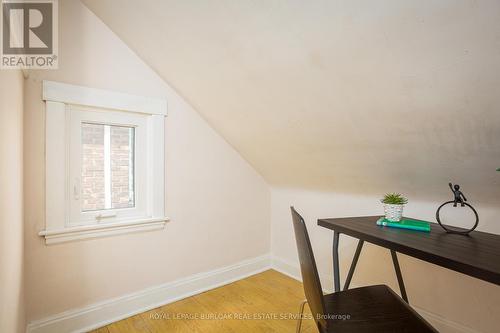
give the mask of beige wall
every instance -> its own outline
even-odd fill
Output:
[[[424,315],[443,333],[474,332],[494,333],[498,331],[500,307],[500,290],[498,286],[409,257],[400,254],[400,261],[410,303],[425,311]],[[294,267],[298,267],[297,251],[291,223],[290,206],[293,205],[303,216],[307,224],[324,288],[332,289],[332,259],[331,250],[333,235],[331,231],[317,226],[317,218],[365,215],[383,215],[382,207],[377,197],[347,195],[329,192],[321,192],[273,188],[271,192],[272,254],[280,260]],[[389,284],[395,291],[399,292],[389,251],[372,245],[364,247],[351,285]],[[418,201],[410,197],[410,201],[405,210],[405,215],[432,221],[439,203]],[[478,230],[500,234],[500,226],[498,222],[499,208],[476,205],[481,219]],[[344,281],[352,259],[357,241],[347,236],[342,236],[339,248],[341,267],[341,280]],[[457,220],[457,225],[466,226],[467,220]],[[445,196],[442,201],[450,199]],[[461,219],[456,214],[454,218]]]
[[[1,70],[0,75],[0,332],[10,333],[19,332],[24,332],[25,323],[24,318],[23,258],[23,77],[21,71]]]
[[[26,221],[27,317],[30,321],[175,280],[192,274],[217,268],[268,253],[270,248],[269,230],[270,192],[265,182],[198,114],[85,7],[78,0],[59,1],[60,69],[52,71],[32,71],[26,85],[25,133],[26,162]],[[47,246],[37,233],[44,228],[44,106],[41,99],[41,82],[45,79],[153,97],[163,97],[168,100],[169,114],[166,120],[166,198],[167,215],[171,218],[164,230]]]

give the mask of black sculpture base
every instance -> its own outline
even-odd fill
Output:
[[[448,201],[439,206],[439,207],[436,213],[436,218],[439,224],[446,232],[451,233],[458,234],[467,235],[475,229],[478,225],[479,219],[477,211],[469,204],[465,202],[459,203],[458,204],[462,206],[466,206],[470,208],[473,212],[475,216],[476,220],[474,225],[471,229],[467,230],[461,230],[463,231],[455,230],[451,229],[442,224],[440,218],[440,211],[443,206],[450,204],[456,204],[456,201]]]

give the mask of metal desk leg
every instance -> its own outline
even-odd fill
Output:
[[[300,333],[301,329],[302,320],[303,320],[304,307],[307,302],[307,298],[306,300],[303,300],[300,305],[299,316],[297,323],[296,329],[296,333]]]
[[[338,250],[339,240],[339,233],[336,231],[334,231],[333,246],[332,252],[333,256],[333,264],[334,284],[334,291],[339,293],[340,289],[340,283],[339,262]]]
[[[396,274],[398,281],[401,297],[408,303],[409,303],[405,288],[405,287],[399,263],[398,261],[396,252],[393,250],[391,250],[391,254]]]
[[[343,290],[347,290],[348,289],[354,273],[360,254],[363,246],[364,242],[363,240],[359,240],[350,268],[348,275],[345,282]]]

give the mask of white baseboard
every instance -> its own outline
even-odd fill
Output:
[[[473,333],[480,333],[480,332],[464,325],[447,319],[437,314],[417,306],[412,305],[413,308],[422,316],[432,324],[446,327],[446,332]],[[272,268],[277,271],[299,281],[302,281],[300,270],[298,263],[292,263],[272,255],[271,260]],[[320,279],[323,286],[333,286],[333,277],[321,275]],[[332,292],[333,289],[323,288],[325,292]],[[353,284],[353,288],[360,287]]]
[[[300,269],[297,264],[269,255],[264,255],[211,271],[197,274],[175,281],[124,296],[94,304],[83,308],[71,310],[29,323],[27,327],[27,333],[54,333],[85,332],[111,323],[200,293],[247,277],[272,268],[294,279],[301,281]],[[414,307],[423,317],[436,325],[446,327],[446,331],[465,333],[480,333],[475,330],[442,317],[434,313],[418,307]],[[333,284],[331,276],[320,276],[323,286],[329,286]],[[332,292],[327,288],[324,292]]]
[[[301,274],[300,269],[297,264],[287,261],[281,258],[278,258],[274,256],[271,256],[271,265],[273,269],[277,271],[294,279],[302,282]],[[333,277],[325,275],[320,275],[320,278],[324,293],[332,293],[334,288],[324,287],[327,286],[333,286]]]
[[[94,304],[83,308],[71,310],[29,323],[27,327],[27,333],[54,333],[85,332],[163,305],[230,283],[272,268],[269,255],[264,255],[215,270],[194,275],[175,281],[124,296]]]

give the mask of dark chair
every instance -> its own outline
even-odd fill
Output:
[[[396,332],[414,333],[438,332],[429,324],[414,310],[387,286],[383,285],[370,286],[346,290],[330,294],[324,295],[322,289],[312,249],[305,222],[295,209],[291,207],[294,228],[299,257],[305,295],[319,332],[350,333]],[[296,329],[300,331],[300,318]],[[301,311],[304,304],[302,302]]]

